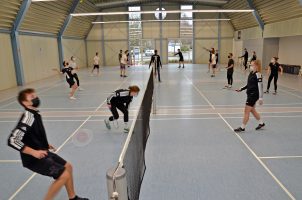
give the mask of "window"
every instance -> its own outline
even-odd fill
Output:
[[[180,20],[181,18],[180,25],[180,38],[192,38],[193,36],[193,15],[192,11],[193,7],[192,5],[181,5],[181,13]]]

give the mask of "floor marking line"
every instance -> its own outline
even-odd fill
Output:
[[[230,129],[244,145],[251,153],[262,166],[269,174],[275,181],[283,190],[292,200],[296,200],[295,198],[289,191],[281,182],[272,172],[264,163],[257,155],[249,146],[234,130],[232,127],[220,113],[217,113],[219,116],[225,123]],[[193,86],[198,92],[209,104],[215,111],[215,107],[213,105],[205,96],[195,85],[194,87],[193,81],[192,81],[186,77],[192,84]]]
[[[258,157],[261,159],[287,159],[298,158],[302,158],[302,156],[272,156],[270,157]]]
[[[19,163],[22,161],[20,160],[0,160],[0,163]]]

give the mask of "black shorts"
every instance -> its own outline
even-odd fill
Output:
[[[126,65],[124,64],[120,64],[120,68],[123,69],[125,69]]]
[[[183,57],[182,59],[179,59],[179,62],[184,62],[184,61]]]
[[[54,179],[58,179],[64,171],[65,169],[65,165],[67,162],[62,158],[56,154],[51,152],[48,152],[48,154],[45,158],[39,159],[31,165],[26,167],[31,170],[33,170],[32,171],[45,176],[53,177]]]
[[[216,64],[214,64],[213,63],[212,68],[216,68]]]
[[[94,65],[94,69],[97,69],[95,68],[99,69],[99,65]]]
[[[73,78],[72,78],[67,79],[66,77],[67,84],[68,83],[70,88],[75,84],[75,80],[74,82]]]
[[[254,107],[259,98],[259,97],[252,96],[248,96],[246,101],[246,105],[252,107]]]

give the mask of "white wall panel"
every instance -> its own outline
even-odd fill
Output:
[[[301,51],[302,53],[302,36],[296,36],[292,37],[288,37],[280,38],[279,43],[279,53],[278,57],[280,58],[280,63],[287,64],[299,65],[302,66]]]
[[[103,59],[102,52],[103,51],[102,46],[102,41],[87,41],[87,51],[88,63],[88,67],[93,67],[93,61],[94,63],[93,59],[97,51],[99,53],[100,61],[100,65],[104,64],[103,63]]]
[[[73,56],[76,57],[76,62],[78,66],[82,68],[85,67],[86,69],[87,65],[86,60],[85,45],[85,41],[83,40],[65,39],[63,39],[64,58],[65,59],[70,59],[72,55]]]
[[[55,38],[44,37],[30,36],[20,35],[20,46],[21,54],[23,65],[24,70],[25,82],[28,83],[39,80],[44,79],[53,75],[57,73],[53,71],[52,72],[52,68],[59,68],[59,61],[58,50],[57,39]]]
[[[106,58],[106,66],[119,66],[118,55],[121,48],[124,52],[127,48],[128,50],[128,40],[123,40],[125,41],[105,41],[105,47],[106,55],[105,60]]]
[[[10,36],[9,34],[0,34],[0,42],[1,46],[0,51],[0,90],[8,89],[17,85],[16,81],[14,64]]]

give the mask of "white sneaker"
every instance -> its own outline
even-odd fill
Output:
[[[71,100],[75,100],[77,99],[73,96],[69,97]]]

